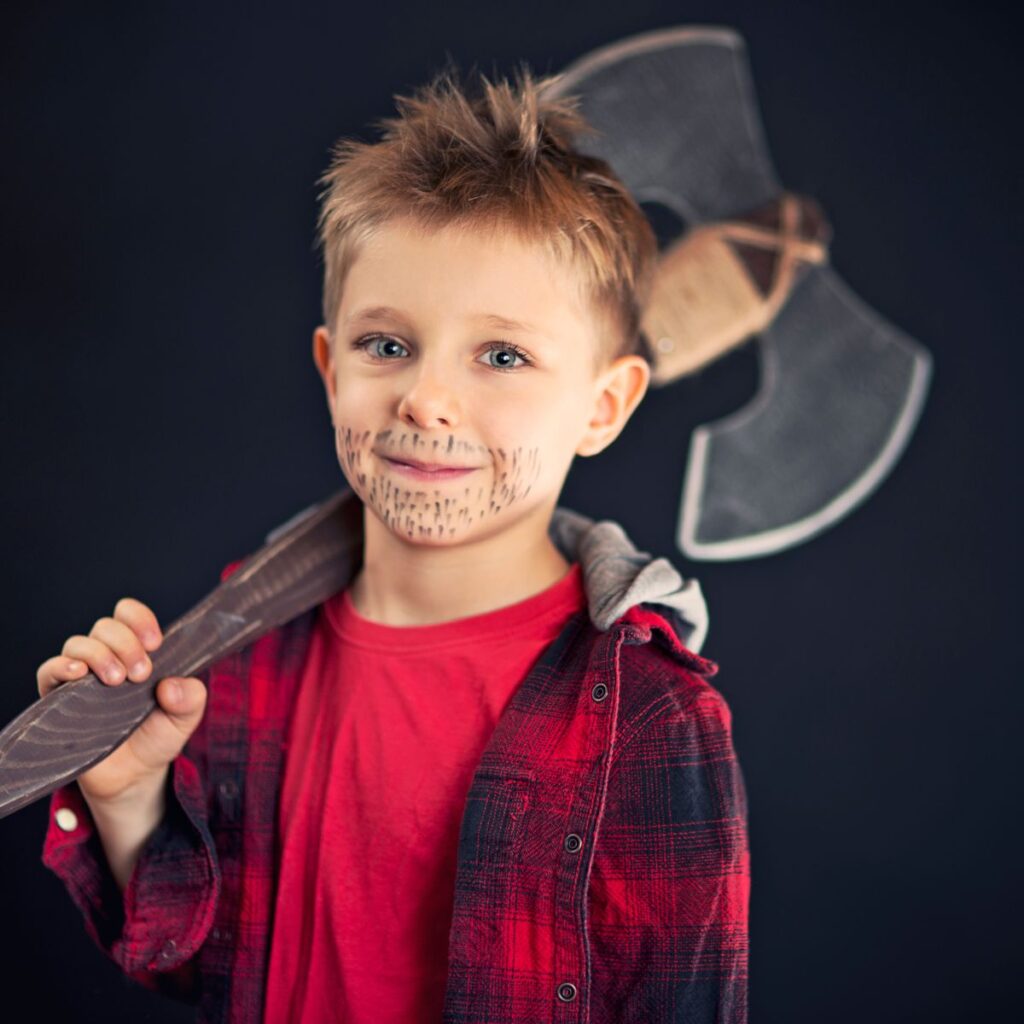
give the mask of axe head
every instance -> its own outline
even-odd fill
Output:
[[[860,300],[828,265],[826,247],[830,232],[817,204],[784,193],[776,178],[764,139],[743,41],[735,32],[724,28],[680,27],[634,36],[592,52],[573,64],[547,86],[553,96],[578,96],[580,110],[597,132],[578,146],[609,163],[639,201],[667,206],[688,228],[664,248],[643,325],[655,356],[651,384],[662,387],[706,365],[749,337],[758,338],[761,373],[758,394],[744,409],[695,430],[691,441],[676,541],[692,559],[742,559],[775,552],[802,542],[841,519],[874,490],[898,460],[918,420],[932,371],[927,351]]]

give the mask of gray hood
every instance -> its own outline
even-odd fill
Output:
[[[675,610],[674,625],[683,644],[694,653],[699,653],[706,637],[709,623],[707,606],[697,579],[685,580],[666,557],[653,558],[649,553],[638,551],[619,524],[611,520],[595,521],[563,506],[556,506],[548,529],[551,538],[566,559],[580,561],[590,617],[596,628],[605,631],[632,606],[645,602],[656,603]]]

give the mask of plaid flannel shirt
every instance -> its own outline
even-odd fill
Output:
[[[572,617],[525,678],[499,721],[472,781],[460,828],[443,1024],[554,1022],[561,1024],[743,1024],[747,1018],[749,862],[745,784],[732,744],[730,712],[723,697],[707,681],[719,667],[687,647],[679,636],[693,629],[669,597],[632,603],[630,595],[644,592],[637,568],[652,565],[606,520],[616,538],[619,588],[614,601],[594,590],[608,565],[606,546],[559,542],[569,557],[581,557],[591,608]],[[62,881],[83,914],[87,933],[127,975],[148,988],[197,1005],[199,1021],[238,1024],[262,1020],[279,848],[275,825],[287,731],[316,608],[214,664],[202,676],[209,692],[205,718],[169,770],[166,816],[146,843],[123,895],[109,870],[91,815],[75,782],[53,792],[42,860]],[[557,508],[584,530],[591,521]]]

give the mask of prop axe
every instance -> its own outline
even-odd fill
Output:
[[[760,387],[753,401],[729,416],[697,428],[691,440],[677,536],[680,549],[693,559],[732,560],[773,553],[802,542],[841,519],[876,488],[900,456],[918,420],[932,371],[929,353],[860,300],[827,265],[828,227],[816,202],[782,191],[768,157],[742,38],[721,28],[675,28],[639,35],[594,51],[572,65],[548,86],[550,96],[580,96],[579,109],[599,134],[593,142],[577,143],[580,149],[609,163],[639,201],[663,203],[688,226],[686,233],[663,251],[642,326],[655,354],[651,385],[660,387],[696,370],[753,335],[759,335]]]
[[[926,353],[864,306],[823,266],[822,223],[812,205],[780,193],[764,155],[739,38],[725,31],[677,30],[638,37],[588,56],[557,82],[559,89],[584,92],[585,113],[606,135],[596,154],[608,159],[640,199],[659,199],[697,227],[666,253],[645,326],[655,339],[659,355],[655,383],[666,384],[747,337],[764,319],[762,393],[748,410],[695,432],[683,516],[683,551],[701,558],[734,558],[776,550],[801,540],[838,518],[874,487],[894,461],[917,419],[930,367]],[[147,681],[108,688],[91,674],[53,689],[0,731],[0,818],[47,795],[102,760],[135,730],[155,707],[154,688],[167,675],[193,675],[323,601],[346,585],[362,555],[356,543],[362,506],[344,491],[302,511],[270,534],[266,543],[195,607],[168,627]],[[794,291],[803,263],[813,267]],[[704,301],[712,291],[723,299],[717,306]],[[687,97],[678,118],[670,114]],[[685,289],[701,285],[692,298]]]

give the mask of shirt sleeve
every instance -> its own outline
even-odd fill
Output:
[[[723,696],[703,682],[685,698],[672,692],[649,709],[643,723],[625,742],[612,764],[605,810],[594,853],[589,900],[592,948],[592,1018],[622,1024],[684,1022],[688,1024],[745,1024],[747,1017],[748,924],[750,873],[745,784],[731,738],[731,715]]]
[[[169,769],[165,815],[142,850],[126,889],[122,894],[109,867],[90,809],[75,781],[53,791],[42,858],[44,865],[57,875],[84,916],[85,929],[91,938],[129,977],[150,989],[190,1003],[198,998],[194,957],[212,925],[222,883],[214,843],[208,825],[207,808],[199,765],[205,764],[205,722],[201,722]]]

